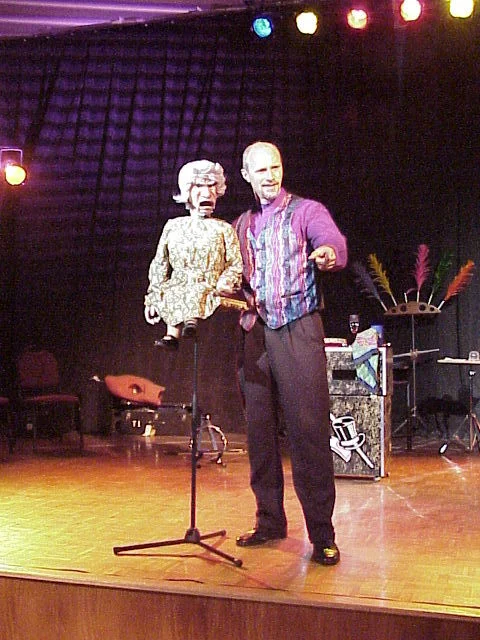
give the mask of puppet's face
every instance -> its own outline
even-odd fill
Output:
[[[246,168],[242,169],[242,175],[246,181],[250,183],[255,195],[262,204],[272,202],[277,196],[282,186],[283,174],[283,166],[281,156],[277,149],[269,145],[259,145],[252,150],[248,160],[248,164]]]
[[[209,179],[203,179],[199,176],[193,184],[191,188],[189,201],[191,205],[190,214],[200,217],[209,217],[212,215],[215,208],[218,195],[216,182]]]

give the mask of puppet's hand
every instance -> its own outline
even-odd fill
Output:
[[[144,310],[144,315],[146,322],[152,325],[153,325],[159,322],[161,318],[157,310],[154,306],[146,306]]]
[[[224,296],[230,296],[237,291],[237,287],[236,287],[234,282],[228,278],[222,277],[217,283],[215,290],[219,295]]]
[[[216,292],[221,295],[231,295],[236,292],[236,288],[234,285],[231,281],[227,279],[223,279],[223,280],[218,282],[216,288]]]

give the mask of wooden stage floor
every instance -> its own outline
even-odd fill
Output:
[[[248,463],[243,436],[232,433],[222,466],[204,457],[197,472],[196,524],[201,534],[225,529],[227,534],[207,541],[243,561],[242,568],[192,543],[155,548],[115,556],[113,546],[183,538],[190,523],[190,456],[186,438],[159,436],[87,436],[83,456],[68,445],[45,441],[34,455],[30,440],[19,441],[15,452],[0,464],[0,639],[5,640],[27,639],[97,640],[177,638],[276,638],[382,639],[419,638],[480,638],[480,455],[449,448],[446,456],[437,455],[438,446],[420,442],[410,453],[400,448],[389,459],[389,476],[378,481],[337,478],[336,532],[343,559],[336,567],[322,567],[309,561],[310,548],[292,483],[289,462],[286,455],[286,507],[289,520],[289,538],[254,549],[236,548],[235,537],[253,525],[254,502],[248,486]]]

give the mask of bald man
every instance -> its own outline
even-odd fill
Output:
[[[335,499],[333,463],[330,447],[329,398],[321,312],[322,300],[317,275],[345,268],[347,261],[347,243],[328,210],[320,203],[291,194],[283,188],[283,164],[280,150],[272,143],[259,141],[246,148],[243,155],[242,177],[250,184],[258,206],[242,214],[234,223],[238,236],[243,259],[243,290],[251,308],[241,315],[242,339],[239,363],[239,373],[244,395],[248,434],[248,448],[250,464],[250,484],[256,499],[256,520],[254,528],[237,538],[237,546],[253,547],[287,537],[287,520],[284,508],[284,480],[279,437],[279,417],[282,416],[287,431],[294,486],[303,510],[309,539],[313,545],[312,560],[323,565],[338,564],[340,557],[332,521]]]

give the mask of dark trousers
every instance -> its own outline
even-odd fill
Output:
[[[323,342],[324,331],[320,314],[315,312],[278,329],[272,330],[259,320],[250,332],[243,332],[243,358],[240,362],[248,432],[248,446],[251,474],[251,486],[257,501],[257,528],[286,533],[287,523],[284,507],[284,480],[279,439],[279,421],[281,416],[287,429],[294,486],[302,507],[310,540],[313,544],[334,541],[332,518],[335,499],[335,489],[332,454],[330,450],[329,398],[326,371],[326,360]]]

